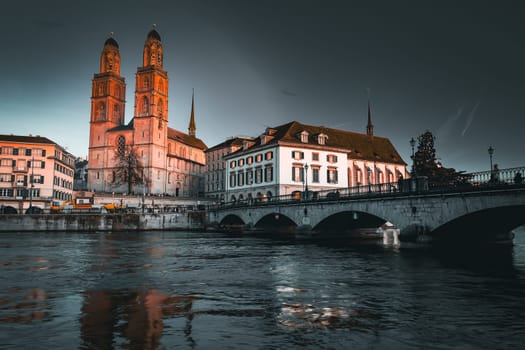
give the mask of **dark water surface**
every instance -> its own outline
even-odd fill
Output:
[[[519,231],[511,249],[490,249],[479,252],[469,249],[454,253],[357,245],[346,242],[303,242],[205,233],[158,232],[109,234],[47,233],[1,233],[0,238],[0,349],[292,349],[296,348],[325,349],[375,348],[380,349],[518,349],[525,345],[525,231]]]

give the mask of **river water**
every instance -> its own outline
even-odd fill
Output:
[[[383,349],[518,349],[525,343],[525,231],[519,231],[511,249],[460,249],[455,251],[385,248],[380,245],[362,245],[351,242],[307,242],[261,237],[230,236],[216,233],[153,232],[137,233],[4,233],[0,234],[0,349],[347,349],[352,348]]]

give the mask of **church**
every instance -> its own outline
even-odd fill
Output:
[[[205,151],[207,147],[196,135],[194,98],[192,97],[188,134],[168,127],[168,74],[163,65],[163,47],[160,35],[154,28],[148,33],[143,50],[143,65],[137,68],[136,76],[133,117],[129,123],[125,124],[125,107],[126,85],[125,78],[120,75],[121,58],[117,41],[112,36],[105,41],[100,58],[100,71],[94,74],[92,85],[88,170],[88,189],[97,192],[105,192],[151,194],[159,194],[184,197],[197,197],[204,191]],[[127,165],[122,165],[124,159],[128,159]]]

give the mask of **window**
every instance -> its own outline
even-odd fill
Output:
[[[5,154],[8,155],[6,154],[10,155],[13,154],[13,148],[11,147],[2,147],[1,150],[1,154]]]
[[[0,197],[13,197],[13,189],[7,188],[0,188]]]
[[[262,154],[257,154],[255,158],[256,163],[257,162],[261,162],[262,160]]]
[[[315,183],[319,183],[319,168],[316,168],[312,167],[312,182]]]
[[[13,160],[11,159],[7,159],[3,158],[5,159],[0,159],[0,166],[7,166],[11,167],[15,164],[13,164]]]
[[[102,120],[102,121],[106,120],[106,107],[104,102],[100,102],[98,106],[97,112],[98,114],[98,120]]]
[[[0,174],[0,182],[13,182],[14,180],[14,175],[8,174]]]
[[[271,151],[269,151],[265,153],[265,158],[266,160],[270,160],[273,159],[273,152]]]
[[[118,137],[117,146],[118,155],[123,156],[125,152],[125,137],[121,135],[121,136]]]
[[[159,99],[157,103],[157,114],[160,116],[164,115],[163,114],[163,100],[161,99]]]
[[[260,183],[262,182],[263,171],[261,167],[257,167],[255,171],[255,183],[259,184]]]
[[[327,183],[336,184],[338,183],[338,173],[337,168],[328,168],[327,173]]]
[[[239,186],[243,186],[244,184],[244,173],[243,171],[239,171],[237,175],[237,185]]]
[[[317,141],[319,145],[325,145],[326,143],[326,139],[327,141],[328,137],[326,134],[320,133],[317,138]]]
[[[34,175],[33,178],[33,183],[38,184],[43,184],[44,182],[44,176],[40,175]]]
[[[265,169],[264,181],[267,182],[272,182],[273,180],[273,166],[266,166]]]
[[[304,171],[303,166],[299,164],[296,164],[292,166],[292,181],[297,182],[303,182],[304,180]]]
[[[313,154],[312,152],[312,161],[319,161],[319,153],[314,152]]]
[[[238,162],[238,166],[243,166],[244,164],[244,159],[239,159]]]
[[[336,155],[332,155],[331,154],[327,155],[327,162],[332,163],[337,163],[338,159]]]
[[[300,138],[302,143],[308,143],[308,141],[309,133],[306,131],[302,131],[300,134]]]
[[[19,155],[19,149],[18,148],[14,148],[13,151],[13,155]],[[23,151],[24,149],[21,150]],[[24,152],[22,152],[20,152],[22,153]]]
[[[299,160],[304,159],[304,152],[300,151],[292,151],[292,158],[296,160]]]
[[[252,185],[253,183],[253,173],[252,169],[248,169],[246,172],[246,185]]]
[[[253,156],[249,156],[248,158],[247,156],[246,163],[248,164],[252,164],[253,162]]]
[[[145,95],[143,98],[143,107],[142,105],[143,109],[142,110],[143,114],[148,114],[149,112],[149,101],[147,97]]]

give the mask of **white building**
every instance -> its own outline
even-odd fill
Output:
[[[256,141],[250,137],[232,137],[221,143],[208,149],[205,151],[206,157],[205,195],[209,198],[213,198],[220,201],[225,201],[226,199],[225,193],[226,189],[226,180],[225,176],[226,170],[226,163],[224,157],[236,151],[242,147],[244,141]]]
[[[328,190],[339,190],[357,186],[390,182],[392,183],[407,177],[406,165],[390,141],[386,138],[374,136],[370,120],[365,134],[318,126],[307,125],[294,121],[283,125],[267,129],[264,133],[254,140],[244,140],[242,148],[224,158],[227,163],[226,170],[226,197],[228,201],[270,198],[274,196],[289,195],[298,195],[308,186],[309,192]]]

